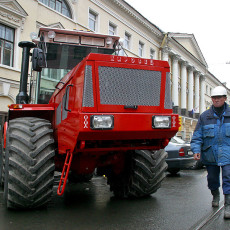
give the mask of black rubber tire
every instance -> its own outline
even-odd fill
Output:
[[[3,146],[3,140],[1,140],[0,153],[0,187],[3,187],[4,183],[4,179],[5,165],[5,152]]]
[[[167,170],[170,174],[175,175],[181,170],[176,168],[174,169],[169,169]]]
[[[7,208],[18,209],[18,208],[29,209],[42,207],[47,205],[53,193],[54,173],[55,168],[54,161],[55,152],[54,147],[53,131],[50,122],[43,119],[31,117],[24,117],[11,120],[7,131],[7,139],[5,157],[5,169],[4,198]]]
[[[110,184],[110,190],[114,192],[115,197],[124,198],[135,198],[144,197],[156,192],[160,188],[162,180],[165,178],[165,172],[167,168],[167,164],[165,161],[167,154],[163,149],[158,151],[138,150],[130,152],[127,155],[125,170],[122,174],[118,175],[113,174],[108,174],[108,184]]]

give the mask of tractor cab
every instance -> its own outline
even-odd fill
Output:
[[[61,79],[71,70],[82,61],[85,57],[91,53],[110,54],[108,55],[119,53],[119,37],[115,36],[108,35],[96,34],[91,32],[72,30],[73,31],[68,30],[51,28],[40,28],[38,37],[32,41],[36,43],[38,48],[34,48],[32,62],[33,60],[33,69],[38,71],[37,81],[36,88],[34,91],[35,97],[34,103],[39,104],[48,104],[50,98],[54,92],[56,86]]]

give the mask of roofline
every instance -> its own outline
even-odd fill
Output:
[[[6,10],[12,13],[12,14],[20,16],[22,18],[26,18],[24,17],[28,16],[28,14],[24,9],[18,2],[17,0],[0,0],[1,7]],[[9,3],[11,2],[15,5],[20,9],[20,11],[11,9],[11,8],[4,6],[4,3]]]
[[[150,21],[145,17],[138,11],[132,6],[127,2],[124,0],[120,0],[124,2],[131,8],[135,11],[143,18],[149,23],[156,28],[162,33],[166,33],[164,31],[160,29],[160,28]]]
[[[196,60],[203,66],[206,68],[208,68],[208,66],[206,62],[204,63],[206,64],[203,63],[189,51],[175,39],[173,38],[170,39],[174,40],[179,46],[183,47],[181,48],[184,49],[188,54],[189,52],[189,56],[190,55]]]
[[[164,33],[161,29],[151,22],[139,12],[137,10],[124,0],[110,0],[112,1],[116,4],[122,9],[132,16],[133,17],[156,35],[159,37],[162,37]]]
[[[198,49],[199,53],[199,56],[200,54],[204,62],[205,63],[203,63],[188,50],[179,42],[175,39],[177,38],[171,37],[170,38],[172,39],[184,49],[191,55],[196,59],[203,65],[208,68],[208,65],[204,57],[198,44],[194,35],[195,34],[180,33],[167,32],[169,33],[167,34],[179,34],[186,35],[190,36],[193,41],[193,39],[195,40],[195,44]],[[186,37],[185,35],[184,37]]]

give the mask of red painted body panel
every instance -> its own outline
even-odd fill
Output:
[[[38,117],[52,121],[55,107],[53,103],[49,104],[21,104],[22,108],[16,108],[18,109],[13,108],[18,105],[17,104],[13,104],[9,106],[9,120],[19,117]]]
[[[178,129],[179,122],[178,119],[178,115],[173,114],[175,121],[175,125],[170,129],[152,129],[152,116],[157,114],[127,114],[122,113],[118,114],[114,114],[114,128],[111,130],[94,130],[90,129],[90,115],[99,115],[99,113],[87,114],[77,114],[71,113],[64,123],[58,128],[59,148],[60,153],[64,153],[67,148],[72,152],[76,151],[80,151],[80,148],[76,149],[75,148],[77,141],[98,140],[136,140],[169,139],[174,136]],[[103,115],[107,115],[109,113],[103,113]]]
[[[46,118],[52,122],[57,149],[57,153],[62,154],[55,157],[56,167],[60,170],[63,166],[65,158],[61,155],[69,152],[74,154],[71,169],[79,173],[93,172],[94,168],[104,164],[117,164],[118,166],[114,170],[121,170],[121,164],[124,160],[124,152],[128,150],[141,149],[157,149],[164,148],[167,144],[171,137],[175,135],[179,127],[178,115],[172,113],[172,109],[164,109],[165,96],[166,74],[170,71],[168,63],[164,61],[126,57],[98,54],[89,54],[86,58],[64,77],[58,85],[48,105],[23,105],[23,109],[14,109],[14,105],[10,105],[9,119],[25,116],[30,116]],[[100,90],[98,68],[100,66],[104,66],[135,69],[152,70],[161,72],[161,81],[160,102],[159,106],[140,106],[136,109],[125,109],[123,105],[110,105],[100,104]],[[90,107],[82,107],[85,75],[85,68],[86,64],[92,66],[92,78],[94,106]],[[92,130],[90,127],[90,115],[105,115],[114,115],[114,128],[110,130]],[[159,115],[171,116],[172,123],[172,127],[168,129],[154,129],[152,126],[152,116]],[[69,90],[67,108],[69,111],[64,110],[66,89]],[[99,161],[100,156],[108,154],[107,160]],[[114,152],[112,156],[107,153]]]
[[[60,154],[64,154],[68,150],[72,152],[80,152],[86,151],[82,149],[76,144],[80,141],[84,141],[121,140],[154,140],[169,139],[174,136],[177,131],[179,126],[178,119],[178,115],[172,114],[172,109],[164,109],[165,85],[166,72],[169,72],[169,66],[167,62],[151,60],[147,59],[143,59],[120,57],[108,55],[96,54],[91,54],[83,60],[81,64],[74,69],[63,81],[66,83],[61,90],[56,90],[51,100],[55,104],[56,120],[57,118],[57,107],[62,101],[65,93],[66,85],[72,84],[74,86],[69,88],[69,101],[68,108],[72,111],[67,113],[67,117],[61,121],[61,123],[57,125],[55,123],[55,133],[58,143],[58,149]],[[159,106],[138,106],[138,110],[126,109],[121,105],[104,105],[100,104],[100,98],[98,74],[98,66],[108,66],[126,68],[151,70],[160,71],[162,74],[160,104]],[[82,107],[82,99],[84,83],[84,73],[85,65],[92,65],[93,84],[93,89],[94,107]],[[114,128],[111,130],[94,130],[90,129],[90,115],[109,114],[114,116]],[[152,116],[155,115],[163,115],[162,114],[174,117],[174,123],[172,129],[152,129]],[[126,149],[132,149],[134,148],[125,144],[124,146],[115,146],[117,147]],[[63,114],[63,107],[60,112]],[[161,146],[155,147],[160,149]],[[114,145],[114,150],[117,149]],[[109,148],[111,152],[112,147]],[[101,150],[104,148],[97,148]]]
[[[103,139],[107,140],[130,139],[158,139],[171,138],[170,133],[174,133],[177,129],[178,123],[178,119],[177,115],[173,115],[177,121],[177,124],[169,130],[170,129],[152,129],[152,116],[160,114],[140,114],[124,113],[114,114],[114,128],[111,130],[91,130],[89,122],[90,116],[95,114],[87,114],[88,115],[82,114],[80,116],[80,123],[79,136],[80,140],[95,140],[95,139],[99,140]],[[107,113],[103,113],[103,115],[110,115]],[[86,127],[85,123],[89,123]],[[165,114],[170,115],[171,114]]]
[[[13,104],[9,106],[9,110],[12,111],[16,112],[17,111],[29,111],[33,110],[40,111],[44,110],[45,111],[52,111],[54,110],[54,106],[51,102],[50,104],[21,104],[22,108],[14,109],[14,106],[18,104]]]
[[[91,53],[85,58],[88,60],[99,61],[103,61],[111,63],[123,63],[128,65],[133,64],[131,65],[136,65],[136,67],[145,66],[154,67],[159,67],[168,68],[169,71],[169,67],[170,67],[167,61],[162,61],[150,59],[138,58],[122,56],[111,55],[99,54],[95,54]],[[135,67],[131,67],[134,68],[136,68]]]

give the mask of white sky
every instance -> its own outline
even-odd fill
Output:
[[[124,0],[128,3],[150,21],[165,32],[177,32],[194,34],[195,37],[208,66],[209,71],[222,82],[227,82],[228,89],[230,86],[230,64],[226,64],[226,62],[230,62],[230,0],[180,0]]]

